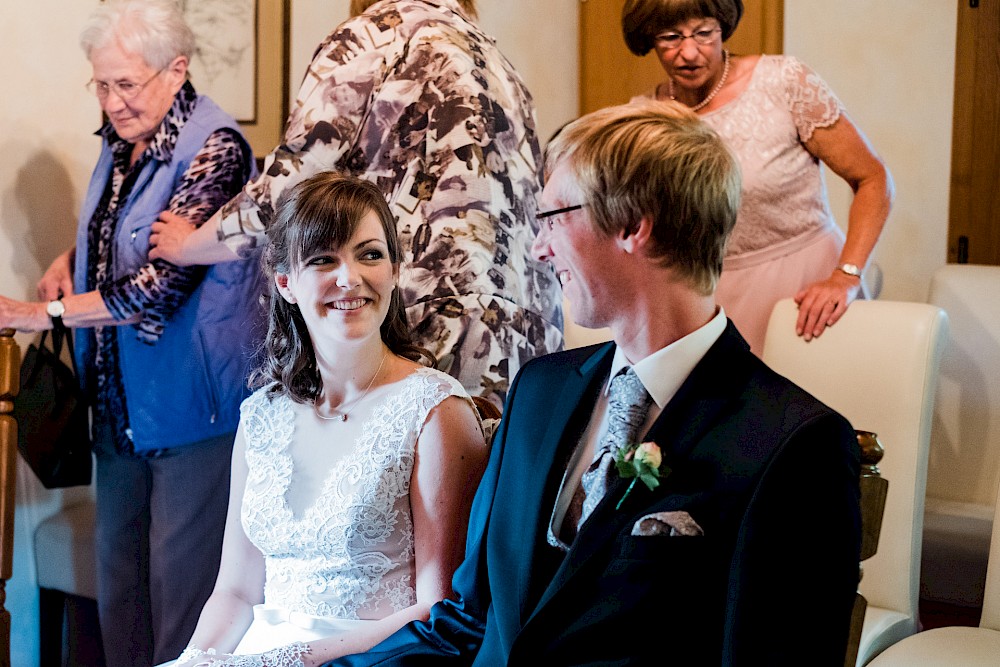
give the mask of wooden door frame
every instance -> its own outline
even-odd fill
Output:
[[[978,3],[978,7],[972,7],[968,0],[958,0],[954,98],[947,257],[948,263],[967,263],[1000,265],[1000,190],[997,186],[997,175],[1000,171],[1000,127],[996,120],[1000,115],[1000,72],[997,43],[1000,38],[1000,3],[996,0]]]

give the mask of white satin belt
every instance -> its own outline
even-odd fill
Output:
[[[370,621],[319,616],[264,604],[254,605],[254,620],[273,625],[287,623],[305,630],[324,633],[341,631],[354,629]]]
[[[257,654],[295,642],[309,642],[354,632],[370,621],[319,616],[290,610],[278,606],[259,604],[253,608],[254,619],[234,653],[239,654]]]

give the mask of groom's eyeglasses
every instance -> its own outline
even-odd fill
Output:
[[[535,216],[540,223],[545,223],[551,232],[554,228],[555,216],[581,209],[585,207],[585,203],[578,205],[574,205],[547,211],[537,212]]]

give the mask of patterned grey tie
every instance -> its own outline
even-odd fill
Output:
[[[631,367],[625,367],[612,379],[610,390],[607,433],[595,452],[593,461],[581,479],[581,486],[585,494],[578,526],[584,522],[606,493],[615,467],[615,454],[617,450],[630,444],[637,444],[636,439],[645,419],[652,399]]]

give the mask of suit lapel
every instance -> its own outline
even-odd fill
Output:
[[[576,375],[570,375],[559,390],[559,395],[547,420],[545,432],[539,441],[543,443],[559,443],[556,447],[535,447],[536,459],[534,463],[538,470],[552,470],[566,461],[578,443],[580,435],[589,421],[600,382],[609,371],[615,348],[613,344],[608,344],[600,348],[578,367]],[[557,486],[561,480],[561,475],[549,474],[546,479],[549,484],[554,480]]]
[[[550,390],[557,398],[547,409],[547,414],[536,415],[525,428],[529,428],[534,424],[540,426],[537,433],[518,432],[519,438],[539,443],[539,446],[521,448],[526,454],[527,467],[520,484],[537,486],[521,487],[522,498],[530,498],[537,503],[537,523],[534,527],[523,524],[523,519],[513,516],[507,517],[512,521],[497,533],[507,536],[496,543],[505,551],[496,555],[501,558],[511,558],[504,545],[527,539],[537,531],[542,537],[542,545],[534,545],[534,549],[551,549],[544,539],[558,489],[568,460],[578,443],[581,434],[589,421],[596,395],[609,371],[616,347],[611,343],[598,348],[572,372],[564,374],[557,382],[555,378],[541,378],[541,382],[552,382]],[[527,578],[533,574],[529,568],[518,568],[520,578],[512,588],[518,592],[519,602],[518,608],[529,612],[542,591],[536,584],[534,591]]]

